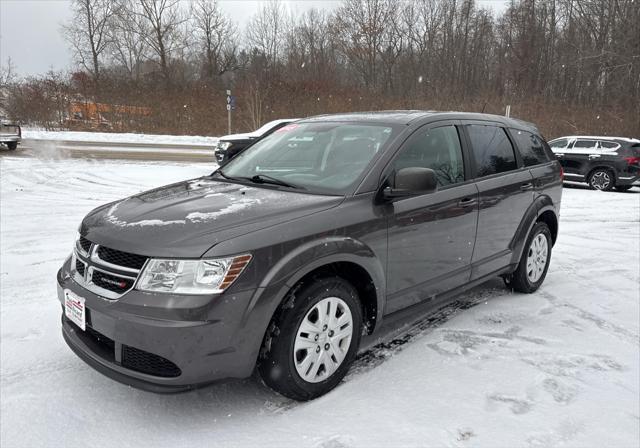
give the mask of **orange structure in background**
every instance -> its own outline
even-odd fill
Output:
[[[68,112],[68,117],[65,124],[70,129],[111,130],[118,127],[126,120],[139,117],[143,117],[151,115],[151,109],[147,107],[124,105],[119,105],[81,101],[73,101],[69,103]]]

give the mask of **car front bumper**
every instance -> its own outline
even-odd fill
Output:
[[[0,143],[16,142],[20,142],[21,138],[19,135],[9,134],[0,134]]]
[[[187,297],[167,294],[152,294],[132,290],[117,300],[107,300],[82,287],[68,273],[68,260],[58,274],[58,297],[62,306],[62,333],[66,342],[79,357],[100,372],[122,383],[154,392],[178,392],[226,378],[243,378],[251,375],[262,342],[263,330],[253,330],[247,326],[253,324],[246,314],[255,290],[237,292],[230,296],[221,295],[208,297],[198,296]],[[86,327],[85,331],[67,319],[64,313],[64,292],[65,288],[85,299]]]

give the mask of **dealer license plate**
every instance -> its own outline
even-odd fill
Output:
[[[85,299],[68,290],[64,290],[65,306],[65,316],[84,331],[86,330],[86,324]]]

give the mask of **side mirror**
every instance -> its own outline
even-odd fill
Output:
[[[388,200],[417,195],[431,193],[437,190],[437,180],[436,173],[432,169],[420,167],[409,167],[398,170],[394,179],[394,187],[386,187],[383,191],[383,197]]]

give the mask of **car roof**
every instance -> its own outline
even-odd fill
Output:
[[[556,138],[552,140],[552,142],[557,140],[564,139],[580,139],[595,140],[618,141],[622,141],[632,143],[640,143],[640,139],[629,138],[625,137],[601,136],[590,136],[575,135],[571,136],[565,136]]]
[[[327,121],[350,122],[362,122],[391,123],[408,125],[417,120],[428,118],[437,119],[466,120],[485,120],[496,121],[507,126],[522,128],[527,128],[537,130],[535,125],[518,119],[510,118],[498,115],[479,113],[447,111],[449,112],[437,111],[415,110],[387,110],[383,111],[354,112],[337,114],[328,114],[309,117],[301,120],[301,122],[323,122]]]

